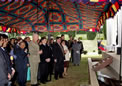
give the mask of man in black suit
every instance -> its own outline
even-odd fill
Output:
[[[3,54],[8,66],[8,72],[13,76],[15,72],[14,67],[13,69],[12,64],[10,58],[9,52],[7,52],[6,47],[8,43],[8,36],[4,34],[2,35],[4,40],[2,47],[1,46],[2,52]]]
[[[47,41],[46,37],[42,37],[41,39],[42,45],[40,45],[40,51],[41,49],[42,53],[40,56],[41,63],[40,66],[40,79],[41,83],[45,84],[48,80],[48,64],[50,61],[50,53],[49,46],[45,43],[47,43]]]
[[[61,43],[61,39],[62,38],[58,37],[56,38],[56,42],[53,48],[53,53],[55,65],[55,73],[54,77],[57,81],[58,77],[60,78],[63,78],[64,66],[64,61],[65,59],[64,52],[63,48],[60,43]]]
[[[70,40],[68,40],[68,45],[69,43],[68,49],[69,49],[71,53],[71,57],[70,61],[73,62],[73,49],[72,48],[73,44],[73,40],[74,40],[72,36],[70,36]]]
[[[0,86],[7,86],[8,83],[11,78],[11,75],[8,71],[8,67],[5,57],[3,53],[2,48],[1,48],[4,42],[3,36],[4,35],[0,34]]]
[[[80,53],[80,57],[81,59],[81,55],[84,49],[82,41],[81,42],[80,38],[78,38],[78,42],[81,46]]]

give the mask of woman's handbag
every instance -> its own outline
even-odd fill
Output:
[[[28,67],[27,74],[27,81],[30,81],[31,80],[31,76],[30,67]]]

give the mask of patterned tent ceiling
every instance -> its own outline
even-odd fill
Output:
[[[82,30],[93,29],[98,30],[97,25],[98,25],[98,21],[102,13],[106,11],[110,6],[110,2],[109,4],[107,0],[103,0],[107,2],[93,3],[89,3],[83,2],[85,3],[80,2],[80,3],[74,1],[62,0],[24,0],[18,1],[20,0],[14,0],[16,1],[11,0],[5,1],[7,0],[1,0],[0,3],[0,24],[10,27],[14,27],[21,31],[39,31],[44,32],[48,31],[52,32],[59,31],[65,31],[78,30]],[[83,0],[86,1],[88,0]],[[95,0],[91,0],[93,1]]]

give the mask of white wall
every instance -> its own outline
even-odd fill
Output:
[[[107,22],[106,27],[107,25],[107,43],[108,45],[112,45],[115,44],[116,46],[116,42],[117,30],[117,14],[114,18],[110,18],[106,20]]]
[[[121,34],[122,30],[121,32],[122,26],[122,5],[121,8],[117,14],[118,16],[118,35],[119,33],[118,38],[118,45],[121,46]]]
[[[116,40],[117,30],[117,16],[118,18],[118,45],[115,46],[121,46],[121,42],[122,28],[122,5],[121,8],[114,17],[115,18],[111,18],[105,21],[107,21],[107,44],[108,46],[114,44],[116,44]],[[120,59],[120,55],[117,55],[113,53],[110,53],[110,55],[114,57],[113,60],[113,64],[112,62],[111,66],[117,73],[119,73],[119,67]]]
[[[110,49],[111,48],[113,44],[117,46],[122,46],[121,45],[121,36],[122,22],[122,6],[121,8],[116,14],[114,17],[115,18],[110,18],[106,20],[107,24],[106,23],[107,31],[107,45]],[[117,31],[117,27],[118,29],[118,45],[116,43]],[[118,22],[118,23],[117,24],[117,22]],[[115,52],[116,52],[116,51],[115,50]]]

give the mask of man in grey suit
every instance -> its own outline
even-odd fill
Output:
[[[38,67],[40,60],[40,55],[42,52],[43,51],[39,51],[39,46],[37,42],[39,38],[39,35],[36,33],[33,34],[33,39],[32,40],[29,44],[29,51],[30,55],[29,58],[31,73],[31,86],[38,86],[37,79]]]

